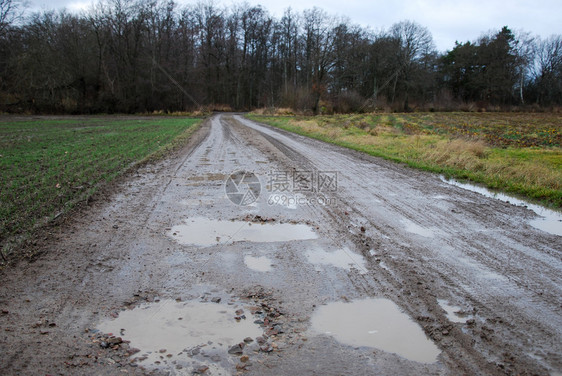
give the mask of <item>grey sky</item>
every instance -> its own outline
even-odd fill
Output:
[[[321,0],[247,0],[252,5],[261,4],[275,16],[281,15],[286,8],[290,7],[295,10],[299,11],[317,6],[329,14],[348,17],[350,21],[370,28],[374,30],[386,29],[394,23],[407,19],[415,21],[429,29],[439,50],[444,51],[452,48],[456,40],[460,41],[475,40],[483,33],[492,30],[497,30],[506,25],[515,31],[523,30],[542,37],[547,37],[552,34],[562,34],[562,1],[558,0],[527,1],[517,0],[476,0],[456,1],[434,0]],[[31,6],[34,10],[66,8],[72,11],[88,8],[92,0],[30,0]],[[175,0],[179,4],[195,3],[196,0]],[[239,1],[223,0],[216,3],[230,5]]]

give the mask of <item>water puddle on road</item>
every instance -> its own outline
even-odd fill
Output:
[[[410,360],[427,364],[436,362],[440,351],[434,343],[426,337],[420,326],[410,319],[408,315],[404,314],[395,303],[387,299],[376,298],[353,301],[349,303],[339,302],[334,302],[319,307],[313,316],[311,321],[312,331],[332,336],[341,343],[352,346],[358,346],[375,348],[396,354]]]
[[[248,255],[244,255],[244,261],[245,265],[250,269],[260,272],[268,272],[272,270],[272,264],[270,259],[266,256],[256,257]]]
[[[357,269],[362,274],[367,273],[367,264],[364,257],[353,252],[346,248],[336,250],[329,252],[321,248],[315,248],[307,251],[306,256],[308,262],[315,265],[317,271],[323,271],[322,265],[328,265],[342,268],[349,271],[353,268]]]
[[[318,236],[311,227],[303,224],[277,223],[255,223],[244,221],[228,221],[214,220],[201,217],[186,219],[185,224],[173,226],[168,234],[181,244],[199,246],[212,246],[220,244],[227,244],[240,241],[253,242],[279,242],[303,240],[316,239]]]
[[[438,299],[438,303],[443,310],[447,313],[447,319],[452,322],[459,323],[466,323],[466,321],[471,317],[467,317],[459,313],[460,310],[461,312],[461,307],[455,306],[450,305],[446,300]]]
[[[177,302],[173,300],[163,300],[159,302],[142,305],[132,310],[121,311],[117,318],[103,322],[98,326],[99,330],[105,333],[110,333],[130,342],[130,346],[142,350],[136,355],[140,358],[142,364],[158,364],[183,360],[188,361],[187,357],[193,353],[195,348],[197,353],[206,351],[224,359],[228,359],[227,351],[230,346],[241,342],[248,337],[255,338],[264,334],[261,328],[249,319],[235,321],[235,307],[216,303],[194,302]]]
[[[505,194],[493,192],[483,187],[471,184],[463,183],[451,179],[447,180],[441,175],[441,180],[446,183],[452,185],[468,190],[481,194],[487,197],[497,199],[503,201],[507,201],[513,205],[527,207],[541,217],[529,221],[530,225],[538,229],[554,235],[562,236],[562,213],[560,212],[545,208]]]
[[[401,221],[405,227],[406,231],[425,237],[430,238],[432,238],[434,235],[432,230],[422,227],[416,224],[415,223],[405,219],[401,220]]]

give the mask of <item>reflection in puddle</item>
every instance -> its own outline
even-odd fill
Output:
[[[268,272],[272,270],[271,260],[267,257],[266,256],[256,257],[248,255],[244,256],[244,262],[248,268],[249,268],[256,271],[263,272]]]
[[[148,358],[143,361],[149,363],[160,362],[162,357],[173,360],[183,353],[185,357],[188,350],[197,347],[207,348],[212,352],[226,356],[229,346],[240,342],[247,337],[253,338],[262,335],[262,330],[250,320],[242,320],[238,322],[233,318],[236,316],[234,307],[215,303],[185,302],[178,302],[171,300],[164,300],[158,303],[142,305],[132,310],[122,311],[116,319],[103,322],[98,326],[99,330],[105,333],[111,333],[131,342],[130,346],[140,349],[142,354]]]
[[[222,221],[199,217],[186,220],[184,225],[175,225],[168,234],[182,244],[200,246],[210,246],[235,242],[239,241],[256,242],[277,242],[301,240],[316,239],[317,235],[309,226],[301,224],[275,223],[265,223],[263,224],[244,221]]]
[[[433,231],[429,229],[420,226],[408,220],[404,219],[400,221],[404,224],[406,231],[425,237],[432,238],[433,236]]]
[[[441,175],[441,180],[446,183],[468,190],[479,193],[487,197],[494,198],[503,201],[507,201],[512,204],[518,206],[524,206],[533,211],[542,218],[534,219],[528,222],[530,225],[540,230],[556,235],[562,236],[562,213],[548,209],[539,205],[532,204],[525,201],[505,194],[493,192],[483,187],[459,182],[454,180],[447,180]]]
[[[316,248],[307,251],[306,256],[308,261],[316,266],[316,271],[323,271],[323,268],[319,265],[329,265],[345,269],[349,271],[353,268],[358,269],[362,274],[367,273],[367,266],[365,258],[362,256],[352,252],[347,248],[345,248],[329,252],[320,248]]]
[[[377,348],[389,352],[395,353],[409,360],[424,363],[434,363],[441,352],[434,343],[427,338],[421,328],[399,309],[398,305],[387,299],[367,299],[354,301],[350,303],[335,302],[319,307],[313,316],[311,322],[314,331],[330,335],[340,342],[352,346],[361,346]]]
[[[460,307],[456,306],[449,305],[449,304],[446,300],[438,299],[438,303],[442,309],[446,311],[447,315],[447,319],[452,322],[461,323],[466,323],[468,317],[464,317],[462,316],[458,313],[461,309]]]

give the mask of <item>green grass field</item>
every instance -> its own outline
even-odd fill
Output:
[[[429,113],[341,115],[312,117],[298,116],[266,116],[253,113],[248,117],[290,131],[357,150],[422,169],[443,174],[447,176],[483,184],[490,188],[518,195],[555,208],[562,208],[562,114],[508,113]]]
[[[90,117],[58,120],[25,118],[19,119],[6,117],[0,121],[0,245],[6,247],[8,238],[26,235],[37,225],[72,207],[75,203],[92,195],[100,185],[111,180],[139,162],[162,154],[187,138],[201,119],[176,118]]]

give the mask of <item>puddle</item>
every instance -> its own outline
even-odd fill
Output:
[[[452,322],[459,323],[466,323],[469,317],[464,316],[458,313],[461,309],[461,307],[449,305],[449,304],[446,300],[438,299],[438,303],[442,309],[446,311],[447,315],[447,319]]]
[[[448,180],[441,176],[441,180],[446,183],[481,194],[485,196],[503,201],[507,201],[512,204],[518,206],[524,206],[533,211],[541,217],[529,221],[530,225],[538,229],[554,235],[562,236],[562,213],[534,204],[525,201],[502,193],[497,193],[476,185],[458,182],[452,179]]]
[[[272,266],[271,261],[268,257],[264,256],[258,257],[247,255],[244,258],[244,262],[249,269],[260,272],[268,272],[272,270]]]
[[[116,319],[103,322],[98,326],[99,330],[105,333],[111,333],[131,342],[130,346],[142,350],[135,355],[148,357],[140,364],[152,364],[156,362],[169,363],[180,360],[187,361],[188,352],[195,348],[203,354],[212,353],[228,361],[227,351],[231,345],[242,342],[246,337],[255,338],[263,334],[262,329],[250,319],[235,321],[235,307],[214,303],[192,302],[177,302],[173,300],[163,300],[158,303],[144,304],[132,310],[122,311]]]
[[[400,221],[404,224],[406,231],[425,237],[430,238],[432,238],[434,235],[432,230],[422,227],[406,219],[404,219]]]
[[[410,360],[422,363],[435,363],[440,351],[434,343],[426,337],[420,326],[411,320],[408,315],[404,314],[392,300],[381,299],[371,299],[357,300],[349,303],[335,302],[319,307],[313,316],[311,322],[312,329],[317,332],[330,335],[340,342],[352,346],[361,346],[375,348],[396,354]]]
[[[311,227],[302,224],[274,223],[255,223],[244,221],[227,221],[213,220],[201,217],[187,219],[184,224],[175,226],[167,233],[181,244],[199,246],[211,246],[221,244],[226,244],[240,241],[253,242],[281,242],[314,239],[318,237]]]
[[[328,265],[338,267],[349,271],[353,268],[357,269],[362,274],[367,273],[367,264],[364,257],[353,252],[346,248],[341,249],[329,252],[320,248],[317,248],[306,251],[306,256],[309,263],[316,265],[316,271],[323,271],[322,265]]]

